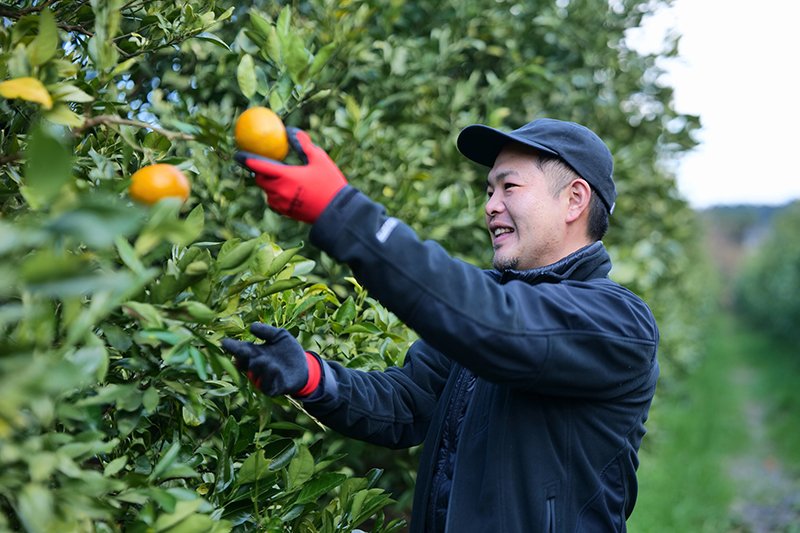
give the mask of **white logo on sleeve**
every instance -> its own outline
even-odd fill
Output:
[[[376,234],[376,239],[381,243],[385,243],[394,229],[399,224],[399,220],[390,216],[383,224],[379,230]]]

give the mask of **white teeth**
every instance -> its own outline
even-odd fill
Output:
[[[499,228],[494,231],[494,236],[496,237],[500,235],[505,233],[509,233],[513,232],[513,230],[509,228]]]

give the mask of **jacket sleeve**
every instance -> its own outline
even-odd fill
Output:
[[[387,217],[382,207],[372,202],[349,185],[337,195],[312,228],[311,242],[339,261],[348,264],[357,278],[374,296],[402,319],[433,347],[490,382],[539,393],[601,398],[618,397],[653,378],[658,332],[651,312],[639,298],[610,280],[568,281],[531,285],[518,280],[500,284],[478,268],[451,257],[437,244],[431,241],[421,242],[410,228],[393,218]]]
[[[325,390],[318,400],[304,403],[304,407],[328,426],[343,435],[390,448],[404,448],[420,444],[424,440],[439,397],[449,376],[451,361],[419,339],[408,349],[403,367],[392,367],[383,372],[376,371],[366,372],[348,369],[335,362],[325,362],[326,372],[333,374],[326,378]]]

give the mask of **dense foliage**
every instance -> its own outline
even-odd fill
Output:
[[[796,202],[780,210],[772,217],[768,233],[761,243],[751,251],[741,267],[736,280],[737,307],[744,316],[755,324],[779,338],[795,342],[800,337],[797,327],[800,321],[800,243],[797,238],[797,229],[800,225],[800,203]]]
[[[615,155],[619,200],[606,243],[615,261],[614,277],[645,298],[653,308],[662,330],[661,356],[666,384],[696,355],[694,311],[701,302],[693,214],[677,194],[669,168],[675,157],[690,147],[698,119],[674,113],[653,57],[640,57],[625,48],[624,32],[657,4],[632,0],[516,3],[494,0],[426,2],[316,0],[291,3],[172,0],[22,0],[0,6],[0,195],[0,531],[347,531],[368,525],[375,531],[395,531],[403,523],[383,518],[389,486],[404,505],[408,502],[415,452],[390,455],[326,432],[286,398],[266,399],[243,380],[217,342],[225,336],[248,339],[248,323],[260,320],[289,329],[307,347],[354,368],[381,370],[400,363],[413,334],[327,257],[302,244],[308,228],[271,214],[258,187],[232,161],[234,120],[248,105],[268,105],[289,123],[306,129],[337,161],[350,181],[426,237],[440,240],[455,256],[486,266],[489,252],[481,215],[485,171],[457,154],[454,140],[460,128],[475,122],[511,129],[542,115],[581,122],[603,136]],[[132,172],[155,161],[175,164],[190,176],[193,193],[185,206],[167,200],[149,209],[131,203],[126,193]]]

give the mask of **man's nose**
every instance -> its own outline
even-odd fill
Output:
[[[496,192],[494,193],[490,194],[485,205],[485,212],[487,216],[492,216],[502,211],[504,207],[502,200]]]

